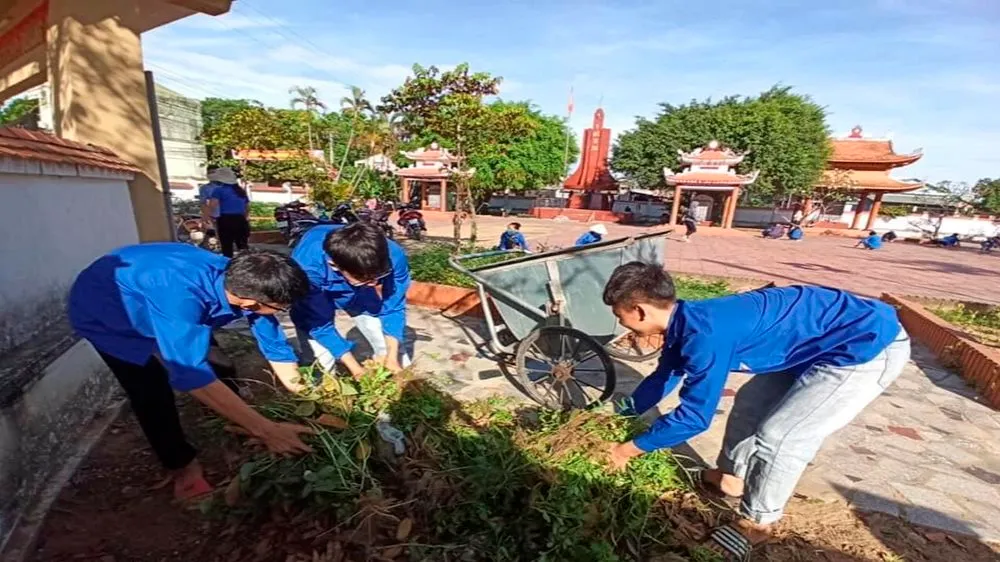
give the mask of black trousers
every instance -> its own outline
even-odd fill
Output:
[[[234,254],[234,249],[244,250],[248,248],[248,244],[250,233],[250,227],[248,219],[243,214],[222,214],[216,220],[217,229],[223,255],[231,258]]]
[[[100,355],[124,389],[134,413],[150,445],[163,466],[169,470],[175,470],[185,467],[195,459],[197,451],[186,439],[180,421],[173,390],[169,384],[167,370],[157,356],[152,356],[145,365],[130,363],[98,351]],[[221,350],[213,337],[209,361],[218,378],[233,390],[239,392],[235,382],[237,373],[231,361]]]

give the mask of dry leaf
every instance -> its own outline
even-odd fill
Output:
[[[225,489],[224,496],[225,502],[227,506],[232,507],[236,505],[241,498],[240,479],[239,475],[236,474]]]
[[[412,530],[413,522],[412,518],[405,518],[399,522],[396,532],[396,539],[399,541],[405,541],[409,536]]]
[[[336,429],[346,429],[350,426],[347,421],[341,417],[330,414],[323,414],[314,421],[317,423],[324,426]]]
[[[927,540],[933,543],[944,543],[947,539],[947,535],[942,532],[928,532],[923,534]]]
[[[366,441],[360,441],[355,449],[355,455],[358,460],[365,461],[370,457],[371,453],[371,445]]]
[[[403,551],[403,546],[398,545],[385,549],[382,553],[382,557],[389,559],[394,559],[401,555]]]
[[[154,491],[159,490],[164,488],[173,481],[173,476],[167,476],[162,480],[146,489],[149,491]]]

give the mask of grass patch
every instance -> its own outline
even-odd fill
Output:
[[[608,441],[624,441],[640,429],[634,419],[594,411],[566,413],[543,410],[516,410],[506,399],[496,398],[469,403],[457,402],[427,382],[389,374],[375,368],[357,382],[325,376],[308,397],[275,400],[257,408],[270,418],[311,424],[320,431],[309,440],[316,452],[300,458],[279,458],[261,454],[245,460],[225,495],[230,515],[266,521],[258,536],[279,536],[291,560],[303,544],[304,560],[317,548],[343,553],[346,560],[585,560],[601,562],[648,559],[658,556],[693,557],[697,549],[674,535],[679,514],[715,525],[715,516],[684,492],[683,472],[667,451],[636,458],[627,470],[615,474],[606,467],[604,456]],[[380,435],[379,422],[386,414],[406,439],[406,452],[398,455]]]
[[[700,300],[725,296],[733,294],[733,292],[725,281],[706,281],[684,277],[674,277],[676,292],[678,298],[685,300]]]
[[[985,310],[969,308],[962,304],[952,307],[934,307],[929,310],[946,321],[961,327],[979,339],[982,343],[993,346],[1000,346],[1000,307],[991,307]]]
[[[475,282],[469,277],[451,267],[448,260],[452,253],[452,246],[441,244],[432,244],[409,255],[410,270],[412,279],[416,281],[447,285],[466,288],[475,288]],[[520,253],[492,256],[473,259],[464,261],[466,267],[473,268],[521,257]],[[463,248],[463,253],[489,252],[489,248]]]

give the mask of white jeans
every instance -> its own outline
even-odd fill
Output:
[[[869,362],[860,365],[846,366],[815,365],[800,376],[783,373],[764,374],[752,377],[739,391],[727,422],[723,446],[718,462],[720,470],[746,480],[740,511],[744,516],[764,525],[778,521],[802,474],[828,436],[845,426],[886,389],[902,372],[910,357],[910,338],[902,328],[896,340]]]
[[[352,317],[356,327],[371,347],[373,356],[383,356],[387,354],[388,347],[385,339],[381,321],[378,317],[363,314]],[[325,371],[332,371],[337,360],[330,351],[317,341],[313,339],[305,332],[297,328],[296,332],[304,355],[306,355],[302,342],[308,342],[308,346],[312,354],[312,359],[320,365]],[[402,342],[400,342],[400,365],[405,368],[411,364],[411,359]]]

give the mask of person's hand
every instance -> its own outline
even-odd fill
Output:
[[[387,370],[394,374],[398,373],[402,371],[402,367],[399,362],[397,357],[390,356],[386,358],[384,365]]]
[[[617,443],[611,444],[609,452],[609,462],[613,471],[620,471],[625,469],[632,458],[642,455],[644,451],[635,446],[632,440],[624,443]]]
[[[270,422],[256,432],[256,437],[273,453],[282,455],[308,453],[312,452],[312,448],[303,442],[299,436],[303,434],[314,434],[315,430],[302,425],[283,422]]]

